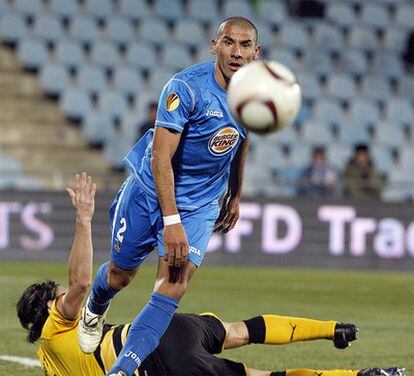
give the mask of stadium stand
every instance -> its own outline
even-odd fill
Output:
[[[341,171],[349,157],[349,150],[355,142],[364,141],[371,145],[377,167],[388,179],[388,187],[384,192],[384,200],[414,198],[414,185],[398,188],[404,175],[393,171],[404,171],[408,182],[414,174],[414,164],[411,151],[414,147],[414,73],[407,68],[401,57],[413,28],[414,7],[409,0],[384,1],[359,3],[351,0],[323,1],[325,17],[303,19],[294,14],[286,1],[210,0],[153,0],[32,0],[2,0],[0,4],[0,41],[7,46],[15,46],[19,63],[26,69],[38,71],[38,84],[42,91],[51,97],[59,97],[59,107],[63,116],[81,122],[81,134],[85,144],[105,146],[114,130],[114,120],[119,121],[126,146],[136,142],[139,120],[144,118],[143,112],[149,102],[156,100],[162,87],[175,72],[196,62],[212,58],[209,52],[210,36],[220,19],[235,14],[247,16],[257,23],[266,58],[278,60],[292,68],[302,86],[305,109],[295,127],[260,141],[259,153],[254,152],[258,140],[252,139],[252,156],[248,161],[245,193],[250,194],[293,196],[292,182],[297,178],[297,172],[308,160],[310,148],[320,143],[327,145],[327,158]],[[123,149],[115,150],[112,144],[104,153],[112,166]],[[263,150],[279,157],[273,166],[269,165]],[[46,100],[44,105],[57,117],[58,106]],[[268,189],[258,188],[254,182],[259,178],[271,185]],[[278,183],[289,180],[287,187],[274,187],[276,175]]]

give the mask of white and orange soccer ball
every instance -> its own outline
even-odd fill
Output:
[[[227,99],[230,110],[237,121],[246,128],[259,134],[265,134],[281,130],[292,123],[296,117],[300,109],[301,103],[301,90],[292,71],[282,64],[275,61],[263,61],[254,61],[240,68],[233,76],[230,81],[227,94]]]

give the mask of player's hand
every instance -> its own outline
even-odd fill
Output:
[[[77,220],[84,222],[91,221],[94,213],[95,204],[94,199],[96,191],[96,184],[92,182],[92,178],[85,173],[84,171],[81,175],[77,174],[75,178],[75,190],[70,188],[66,188],[76,212]]]
[[[187,262],[188,259],[189,247],[186,234],[184,227],[181,223],[171,225],[165,227],[163,232],[164,248],[164,260],[168,262],[168,266],[180,267]]]
[[[240,202],[239,198],[235,197],[231,198],[226,197],[223,201],[223,204],[219,216],[217,220],[214,228],[214,232],[226,233],[232,230],[237,222],[239,215],[239,206]]]

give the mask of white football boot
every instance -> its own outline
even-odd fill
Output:
[[[78,327],[78,339],[79,345],[82,351],[87,354],[93,353],[99,345],[102,337],[106,314],[109,308],[101,315],[95,314],[90,311],[87,303],[82,311],[82,315]]]

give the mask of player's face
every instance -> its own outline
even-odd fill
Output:
[[[226,82],[228,82],[234,73],[244,65],[258,58],[260,49],[260,46],[256,44],[256,38],[254,30],[250,27],[241,25],[231,24],[223,26],[224,27],[217,37],[212,39],[211,51],[213,55],[216,55],[216,64]]]

